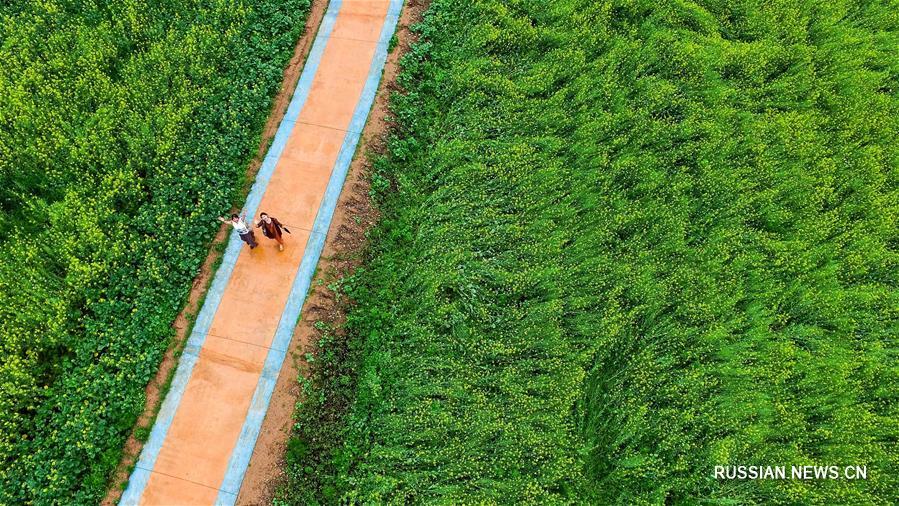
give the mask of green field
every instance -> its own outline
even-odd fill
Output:
[[[339,285],[354,300],[345,329],[327,332],[289,450],[288,480],[277,503],[358,502],[669,504],[890,504],[899,494],[899,360],[899,2],[884,1],[678,0],[433,1],[398,82],[406,91],[392,100],[397,124],[386,156],[376,159],[373,185],[381,215],[362,269]],[[727,481],[713,479],[713,466],[724,465],[867,465],[868,480]]]
[[[171,327],[219,225],[213,218],[239,201],[247,164],[258,148],[260,132],[309,8],[309,0],[114,2],[49,0],[0,4],[0,236],[0,504],[96,504],[105,493],[110,473],[120,459],[123,442],[144,405],[144,387],[155,372],[174,331]]]
[[[397,80],[388,150],[372,159],[371,196],[380,214],[358,271],[328,284],[344,302],[345,324],[315,324],[321,335],[287,452],[286,476],[274,504],[893,504],[899,489],[899,0],[432,0]],[[144,392],[174,334],[173,325],[219,225],[215,217],[243,201],[247,171],[311,0],[47,1],[0,2],[0,399],[0,504],[96,504],[105,496],[126,439],[145,403]],[[867,480],[723,480],[712,475],[718,465],[866,465]]]

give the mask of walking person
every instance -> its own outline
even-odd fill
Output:
[[[223,217],[218,217],[219,221],[231,225],[238,233],[241,239],[253,249],[258,245],[256,241],[254,233],[245,221],[246,214],[245,211],[242,215],[234,214],[231,215],[230,220]]]
[[[260,221],[256,224],[256,228],[261,228],[264,236],[268,238],[273,239],[278,243],[279,251],[283,251],[284,247],[284,242],[282,236],[282,230],[288,233],[292,233],[276,218],[272,217],[264,212],[260,214]]]

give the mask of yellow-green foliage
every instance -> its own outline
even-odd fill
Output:
[[[337,497],[367,502],[443,501],[447,503],[744,504],[761,503],[884,504],[899,498],[899,391],[896,336],[899,319],[899,5],[895,1],[817,0],[643,0],[467,1],[434,0],[399,81],[408,92],[394,101],[398,130],[373,177],[383,212],[365,268],[346,287],[358,304],[349,316],[351,369],[358,371],[354,405],[327,445],[302,417],[293,444],[299,456],[325,451],[331,460],[315,468],[295,458],[286,498]],[[863,464],[869,467],[868,481],[715,481],[715,464]],[[317,403],[334,394],[326,384]]]
[[[96,504],[120,455],[123,441],[144,404],[143,388],[156,369],[172,333],[171,326],[218,226],[213,218],[234,203],[265,117],[309,4],[308,0],[113,2],[72,0],[0,2],[0,297],[0,504]]]

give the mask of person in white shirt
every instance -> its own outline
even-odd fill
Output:
[[[223,217],[218,217],[219,221],[231,225],[238,233],[241,239],[250,246],[251,250],[258,245],[253,231],[245,221],[246,213],[241,214],[243,215],[232,214],[229,220]]]

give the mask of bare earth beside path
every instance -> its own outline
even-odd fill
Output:
[[[163,358],[156,376],[151,380],[146,389],[146,405],[125,444],[122,458],[111,480],[107,494],[100,505],[112,506],[118,503],[132,468],[145,444],[135,434],[149,430],[163,398],[165,387],[178,362],[178,355],[184,344],[191,326],[189,315],[196,315],[214,274],[214,267],[221,256],[221,247],[228,240],[229,227],[223,224],[213,241],[210,251],[193,283],[185,306],[173,324],[175,335]],[[313,0],[304,31],[294,49],[294,53],[285,69],[281,88],[275,97],[270,114],[265,124],[256,156],[248,167],[246,175],[247,186],[246,193],[257,172],[289,104],[317,30],[327,6],[327,0]]]
[[[390,93],[397,90],[395,79],[399,69],[399,61],[415,40],[409,27],[420,21],[429,2],[420,0],[406,0],[396,31],[397,44],[388,56],[375,101],[344,184],[319,263],[315,280],[303,306],[301,319],[294,333],[288,353],[288,357],[281,369],[272,398],[236,503],[242,506],[270,504],[277,486],[284,480],[285,452],[293,423],[292,416],[300,395],[299,374],[305,374],[304,352],[314,352],[319,332],[313,325],[316,321],[342,322],[343,315],[331,291],[327,287],[328,282],[351,272],[358,266],[362,251],[366,244],[365,234],[378,218],[369,198],[370,178],[368,153],[383,153],[390,124],[388,107]],[[324,6],[316,2],[316,7],[323,10]]]

